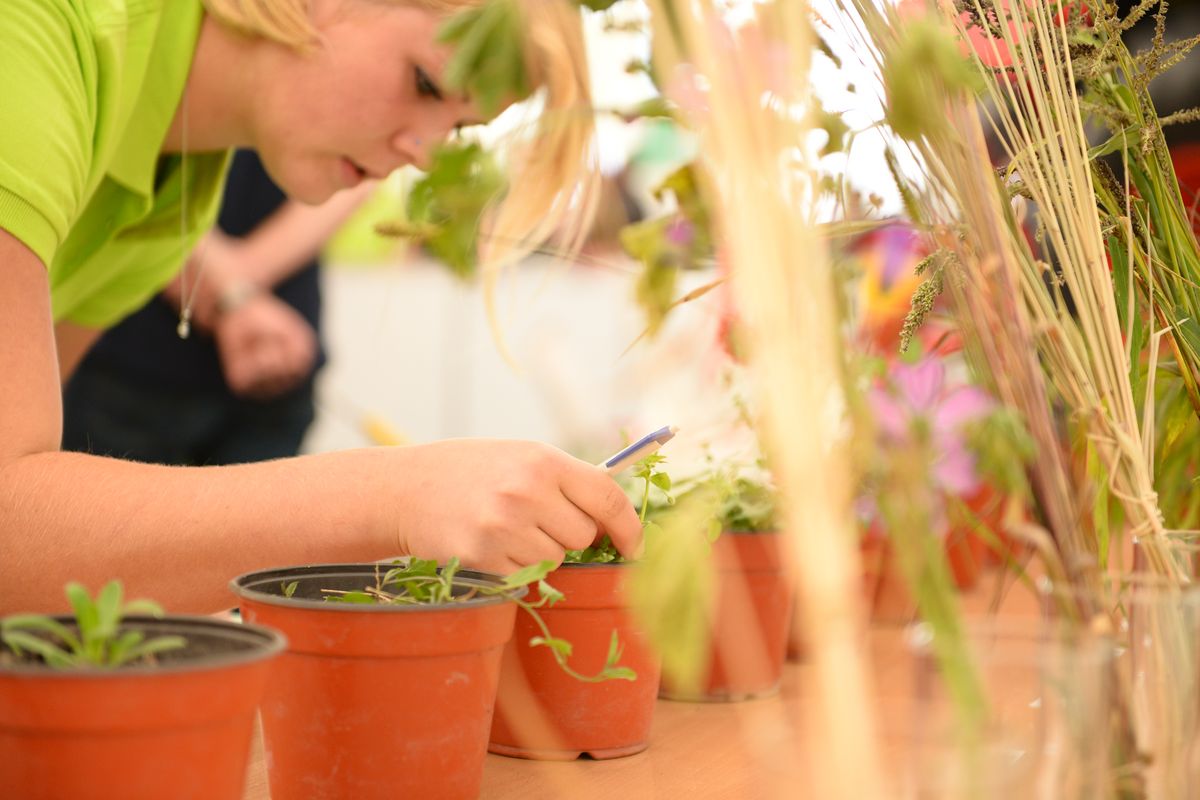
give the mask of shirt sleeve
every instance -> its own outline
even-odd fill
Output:
[[[62,0],[4,0],[0,22],[0,226],[25,243],[48,268],[80,209],[93,155],[92,134],[95,122],[95,53],[87,26],[77,9],[85,5]]]

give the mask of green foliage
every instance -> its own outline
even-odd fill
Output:
[[[777,494],[773,487],[764,481],[741,476],[732,479],[722,476],[718,484],[721,500],[717,518],[722,531],[755,532],[773,531],[777,529]]]
[[[715,580],[710,541],[705,534],[718,509],[719,499],[712,487],[702,486],[680,497],[675,507],[659,515],[654,523],[649,523],[645,539],[645,555],[635,564],[630,583],[631,604],[639,625],[663,660],[663,671],[683,692],[698,690],[709,646],[709,611],[713,598]]]
[[[572,651],[571,643],[552,634],[537,609],[555,604],[563,599],[564,595],[544,579],[556,566],[553,561],[546,560],[527,566],[504,578],[499,585],[469,585],[465,591],[455,592],[455,579],[462,566],[457,558],[452,558],[446,566],[439,568],[436,561],[412,558],[406,562],[396,561],[381,573],[377,568],[375,583],[361,590],[323,590],[327,601],[362,604],[385,603],[416,605],[437,605],[463,602],[478,596],[501,596],[514,603],[528,613],[542,634],[531,639],[530,646],[548,647],[562,671],[583,682],[598,682],[611,679],[636,680],[636,672],[619,664],[621,650],[614,630],[608,659],[596,675],[583,675],[571,668],[568,662]],[[516,590],[535,585],[539,599],[532,602],[516,595]]]
[[[580,6],[593,11],[604,11],[616,4],[617,0],[577,0]]]
[[[1037,451],[1035,442],[1018,413],[1013,409],[1000,406],[976,422],[970,423],[964,429],[965,439],[968,449],[976,456],[976,469],[987,481],[1004,495],[1014,495],[1024,500],[1031,499],[1027,468],[1034,461]]]
[[[451,142],[437,149],[428,173],[413,185],[408,201],[408,221],[380,227],[382,234],[412,237],[421,241],[457,275],[465,279],[473,277],[477,267],[477,244],[481,219],[488,208],[506,188],[507,183],[502,172],[489,152],[476,143]]]
[[[933,19],[917,17],[904,24],[902,35],[896,37],[897,46],[884,57],[883,79],[887,97],[886,120],[897,135],[909,140],[918,140],[930,124],[945,124],[945,115],[931,113],[930,100],[960,91],[977,92],[983,88],[982,80],[974,64],[963,55],[953,33]]]
[[[151,661],[156,654],[185,647],[184,637],[174,635],[157,637],[147,640],[141,631],[121,629],[124,616],[138,614],[162,617],[163,611],[158,605],[148,600],[133,600],[123,604],[123,588],[120,581],[114,580],[105,585],[93,600],[83,586],[74,582],[67,584],[65,592],[75,614],[75,627],[65,625],[48,616],[27,614],[9,616],[0,621],[0,639],[19,657],[26,655],[38,657],[51,667],[60,668],[94,667],[108,669],[142,661]]]
[[[634,479],[643,481],[642,499],[639,508],[639,518],[643,524],[643,537],[652,536],[656,527],[645,521],[650,504],[651,486],[655,487],[663,493],[668,505],[674,501],[670,493],[672,485],[669,475],[659,469],[659,465],[665,462],[666,457],[658,453],[654,453],[637,462],[633,475]],[[624,559],[606,534],[599,542],[585,549],[566,551],[565,563],[605,563],[622,562]]]
[[[621,246],[629,255],[642,263],[644,269],[635,287],[636,299],[647,314],[649,336],[655,334],[675,302],[677,276],[680,270],[697,269],[710,263],[713,251],[710,216],[701,194],[698,168],[693,164],[684,167],[671,174],[653,193],[661,201],[669,192],[677,202],[678,210],[665,216],[625,226],[620,233]]]
[[[352,591],[324,590],[327,601],[353,603],[438,604],[466,601],[478,594],[498,594],[505,593],[545,576],[553,566],[552,562],[542,562],[510,576],[498,587],[471,587],[467,592],[454,594],[454,580],[461,567],[458,559],[453,559],[442,569],[436,561],[413,558],[406,562],[396,561],[381,573],[377,568],[375,585]],[[541,574],[526,578],[541,569]]]
[[[820,157],[845,151],[847,139],[851,131],[842,114],[828,111],[822,107],[818,106],[814,113],[815,117],[813,121],[814,128],[826,132],[827,140],[819,152]]]
[[[438,41],[453,46],[454,51],[445,71],[445,81],[448,89],[467,93],[488,118],[498,114],[505,103],[524,100],[533,90],[526,68],[523,49],[525,26],[518,3],[513,0],[488,0],[482,4],[455,14],[442,27],[438,34]]]
[[[624,558],[618,551],[607,534],[596,543],[584,549],[566,551],[564,563],[586,564],[591,563],[610,563],[623,562]]]

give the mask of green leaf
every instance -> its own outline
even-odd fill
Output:
[[[556,566],[555,562],[550,560],[543,561],[527,566],[504,578],[502,588],[506,590],[522,587],[546,577]]]
[[[284,597],[291,598],[294,594],[298,587],[298,580],[285,584],[281,582],[281,590]]]
[[[1200,322],[1194,318],[1188,317],[1186,309],[1180,307],[1175,309],[1176,318],[1180,320],[1176,327],[1177,332],[1194,352],[1200,352]]]
[[[907,21],[895,39],[895,46],[884,54],[883,78],[887,99],[885,107],[887,121],[897,135],[911,141],[917,140],[933,125],[946,125],[946,116],[930,113],[930,98],[957,92],[974,93],[983,88],[983,80],[975,63],[963,55],[954,36],[940,23],[922,16]]]
[[[81,646],[79,640],[73,631],[52,618],[41,615],[24,614],[26,615],[12,615],[0,621],[0,633],[22,630],[29,631],[42,631],[51,635],[63,643],[73,652],[77,652]]]
[[[668,118],[674,119],[674,113],[672,108],[666,100],[660,96],[656,96],[640,103],[632,109],[631,116],[637,118],[647,118],[651,117]]]
[[[156,638],[145,642],[131,649],[125,655],[125,661],[131,662],[143,659],[156,654],[185,647],[187,643],[182,636],[169,635]]]
[[[46,640],[25,631],[8,631],[0,635],[5,644],[19,654],[23,652],[29,652],[42,657],[47,664],[54,667],[68,667],[75,666],[77,662],[75,657]]]
[[[65,588],[65,592],[74,612],[80,631],[81,638],[86,641],[90,638],[92,632],[98,625],[98,612],[87,591],[82,585],[76,582],[70,582]]]
[[[97,616],[97,623],[92,634],[99,639],[107,639],[115,635],[122,611],[123,588],[121,582],[114,579],[102,587],[96,598],[95,605]]]
[[[164,616],[164,612],[161,606],[156,602],[146,599],[136,599],[126,603],[121,613],[121,616],[142,615],[160,618]]]
[[[441,569],[440,574],[442,582],[437,588],[435,602],[447,602],[451,601],[453,594],[453,584],[454,578],[460,569],[460,563],[458,557],[452,557],[449,561],[446,566]]]
[[[453,45],[454,50],[445,70],[447,88],[468,93],[486,116],[491,117],[498,113],[503,102],[523,100],[532,90],[524,59],[524,37],[526,28],[519,5],[511,0],[487,0],[487,2],[454,15],[439,30],[437,41]]]
[[[599,542],[581,550],[567,551],[563,563],[610,563],[624,560],[613,544],[610,537],[606,534]]]
[[[364,591],[351,591],[341,594],[331,595],[327,595],[325,599],[330,602],[339,602],[355,604],[373,604],[377,602],[376,598],[370,594]]]
[[[845,151],[847,137],[851,129],[846,123],[842,114],[828,112],[823,108],[819,108],[816,113],[816,127],[824,131],[828,139],[819,152],[819,157]]]
[[[619,640],[618,632],[615,628],[611,633],[610,644],[606,658],[606,665],[615,665],[619,660],[623,650]]]
[[[712,601],[715,577],[710,544],[703,535],[704,525],[715,516],[719,498],[711,488],[702,487],[683,495],[677,506],[657,516],[657,524],[645,526],[644,555],[635,565],[629,581],[629,593],[634,617],[662,659],[664,671],[684,690],[698,687],[709,646],[709,607]]]
[[[111,667],[124,663],[129,659],[128,653],[143,641],[144,635],[143,631],[131,630],[124,633],[117,637],[109,646],[106,661]]]
[[[455,275],[463,279],[473,278],[476,272],[480,221],[488,209],[505,191],[508,183],[490,152],[475,143],[467,144],[452,142],[438,148],[427,174],[412,186],[407,203],[409,232],[426,231],[421,239],[434,255],[445,263]]]
[[[563,659],[569,659],[573,651],[572,643],[567,640],[555,637],[551,637],[535,636],[530,639],[529,644],[531,647],[544,646],[549,647],[555,654],[556,658]]]
[[[538,593],[545,601],[547,605],[552,606],[564,599],[564,594],[548,583],[544,580],[539,580],[537,584]]]
[[[665,492],[671,490],[672,482],[670,476],[665,473],[656,473],[650,477],[650,480],[653,485]]]
[[[1113,134],[1110,138],[1100,145],[1090,148],[1088,152],[1089,160],[1094,160],[1125,149],[1140,148],[1142,136],[1141,126],[1134,124]]]
[[[606,667],[601,674],[604,679],[616,679],[632,681],[636,681],[638,677],[636,671],[629,667],[621,666],[615,667]]]

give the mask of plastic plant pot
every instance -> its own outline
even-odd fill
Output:
[[[374,583],[380,564],[317,565],[267,570],[241,576],[232,581],[244,619],[273,626],[287,634],[289,645],[272,677],[262,705],[263,738],[272,800],[393,800],[400,797],[473,798],[479,795],[503,648],[512,635],[516,606],[503,596],[485,596],[437,605],[327,603],[321,590],[359,590]],[[495,576],[463,570],[454,579],[456,594],[501,582]]]
[[[725,532],[713,544],[717,579],[715,610],[710,629],[713,644],[700,692],[685,692],[664,678],[660,695],[666,699],[694,701],[737,701],[772,695],[779,690],[786,653],[793,589],[783,566],[783,535],[776,532]]]
[[[635,626],[626,606],[624,587],[631,565],[602,563],[596,564],[565,564],[546,578],[549,583],[566,595],[564,599],[539,611],[552,634],[572,642],[571,668],[584,675],[595,675],[604,666],[614,630],[623,649],[620,663],[635,670],[638,680],[580,681],[562,670],[547,647],[529,645],[529,641],[542,633],[527,614],[518,615],[513,638],[505,649],[489,751],[502,755],[545,760],[573,760],[584,754],[596,759],[611,759],[646,750],[659,686],[660,665],[643,634]]]
[[[167,635],[183,635],[187,643],[184,648],[159,654],[154,665],[133,664],[112,669],[90,668],[57,669],[22,660],[0,665],[0,795],[25,800],[84,798],[91,800],[239,800],[243,793],[255,714],[273,662],[284,651],[285,639],[273,630],[209,618],[171,615],[161,618],[132,616],[121,622],[121,630],[141,630],[149,638]],[[54,619],[71,629],[75,618],[63,615]]]

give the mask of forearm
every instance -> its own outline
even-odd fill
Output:
[[[339,193],[320,206],[308,206],[292,201],[287,202],[245,237],[233,238],[217,230],[210,231],[193,252],[188,264],[163,291],[163,297],[174,306],[180,307],[184,291],[190,293],[189,302],[195,323],[206,330],[212,328],[220,314],[257,292],[270,290],[296,273],[313,259],[336,230],[368,196],[372,185],[363,184],[356,188]]]
[[[263,288],[271,288],[285,280],[316,256],[327,241],[368,196],[374,184],[363,184],[356,188],[340,192],[321,205],[311,206],[289,201],[240,242],[242,256],[239,260],[243,267],[241,278]]]
[[[172,612],[212,612],[236,603],[226,586],[233,576],[253,569],[291,564],[372,560],[397,555],[398,539],[376,512],[382,499],[394,497],[393,482],[385,482],[387,450],[332,453],[242,466],[197,468],[162,467],[72,453],[42,453],[13,459],[0,473],[0,614],[21,610],[63,608],[62,586],[75,579],[94,590],[111,578],[121,578],[129,596],[152,597]]]

